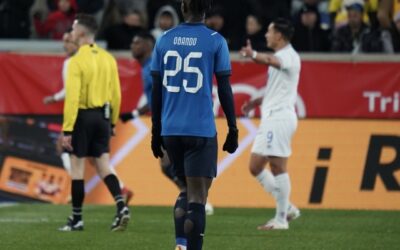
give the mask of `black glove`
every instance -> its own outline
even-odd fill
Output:
[[[121,121],[125,123],[126,122],[130,120],[135,118],[131,112],[127,113],[124,113],[120,114],[120,117]]]
[[[151,140],[151,147],[153,154],[155,158],[162,158],[164,155],[162,149],[162,137],[159,135],[154,135],[153,133]]]
[[[229,131],[224,144],[223,146],[223,150],[226,151],[231,154],[235,152],[238,147],[238,129],[230,126]]]

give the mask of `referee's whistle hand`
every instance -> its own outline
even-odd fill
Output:
[[[62,144],[63,148],[64,148],[69,151],[72,151],[73,150],[72,143],[72,136],[70,135],[63,135],[62,138]]]

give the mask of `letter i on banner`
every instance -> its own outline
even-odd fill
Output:
[[[309,199],[309,203],[316,204],[318,204],[323,203],[322,202],[324,191],[325,186],[328,174],[328,166],[317,166],[315,170],[311,191]],[[318,160],[321,161],[329,161],[331,157],[332,149],[330,148],[320,148],[318,154]]]

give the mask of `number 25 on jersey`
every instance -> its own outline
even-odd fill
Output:
[[[203,75],[201,71],[198,67],[193,67],[189,65],[191,59],[197,59],[202,58],[202,52],[190,52],[184,59],[182,65],[182,58],[177,51],[173,50],[168,50],[163,59],[163,64],[167,64],[169,58],[176,57],[176,62],[174,70],[164,70],[163,84],[166,88],[168,92],[172,92],[176,93],[180,92],[181,86],[168,86],[168,77],[173,77],[177,75],[182,69],[184,73],[192,73],[197,74],[197,82],[195,87],[188,87],[188,80],[183,79],[183,87],[186,92],[191,93],[197,93],[199,89],[203,86]]]

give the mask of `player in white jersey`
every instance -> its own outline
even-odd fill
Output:
[[[71,41],[71,36],[69,32],[65,32],[63,36],[63,47],[67,57],[66,58],[63,63],[62,74],[63,85],[65,82],[67,67],[70,57],[74,55],[78,48],[76,44]],[[44,97],[43,101],[45,104],[49,104],[57,102],[62,101],[65,99],[65,88],[63,87],[62,89],[53,95],[48,96]]]
[[[251,151],[252,152],[249,166],[251,174],[258,180],[263,187],[265,191],[271,193],[276,201],[276,213],[275,217],[257,228],[261,230],[288,229],[288,221],[296,218],[300,216],[300,212],[289,200],[291,185],[287,169],[287,164],[288,158],[291,154],[291,140],[297,128],[297,117],[295,111],[295,105],[301,65],[299,54],[293,48],[290,43],[294,30],[292,25],[287,19],[277,19],[269,25],[268,30],[265,36],[267,41],[267,46],[276,52],[272,55],[258,52],[252,49],[250,41],[247,41],[247,46],[242,48],[240,52],[242,56],[252,58],[256,63],[268,65],[268,80],[266,89],[263,97],[256,98],[246,103],[242,106],[242,113],[246,114],[261,104],[261,123]],[[269,163],[271,171],[264,168]]]
[[[70,57],[74,55],[78,49],[77,44],[72,41],[71,35],[70,31],[63,34],[63,47],[67,57],[66,58],[63,63],[62,74],[63,88],[56,93],[52,95],[44,97],[43,102],[45,104],[50,104],[58,102],[64,101],[65,97],[65,83],[66,75],[68,64]],[[57,142],[57,151],[60,153],[62,162],[64,167],[69,175],[71,172],[71,165],[70,154],[62,149],[61,142],[59,139]],[[118,178],[120,181],[120,185],[123,197],[126,204],[128,204],[130,200],[133,196],[133,192],[124,185],[120,178]],[[109,168],[113,174],[117,176],[113,167]]]

